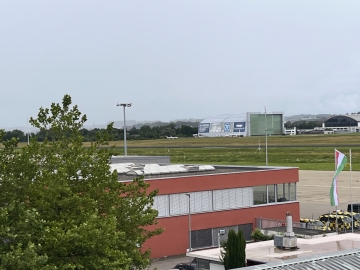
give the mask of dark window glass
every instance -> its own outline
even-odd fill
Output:
[[[291,183],[289,184],[290,186],[290,199],[291,201],[295,201],[296,199],[296,183]]]
[[[277,201],[280,202],[290,201],[290,188],[289,183],[286,183],[282,184],[278,184],[277,187]]]
[[[254,205],[265,204],[267,203],[267,197],[266,186],[254,186],[253,189],[253,193]]]
[[[269,203],[273,203],[276,202],[276,196],[275,189],[275,185],[268,185],[268,193]]]

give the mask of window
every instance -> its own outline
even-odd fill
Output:
[[[296,183],[289,183],[290,187],[289,186],[290,192],[290,201],[295,201],[297,199],[296,196]]]
[[[213,246],[212,234],[212,230],[211,228],[209,229],[205,229],[201,230],[191,231],[191,248],[200,248],[209,247]]]
[[[277,187],[277,201],[280,202],[290,201],[290,192],[289,187],[290,189],[289,183],[286,183],[282,184],[278,184]]]
[[[203,191],[199,192],[194,192],[189,195],[191,195],[190,200],[191,198],[191,213],[208,212],[212,211],[212,191]]]
[[[253,189],[253,193],[254,205],[265,204],[267,203],[267,187],[265,186],[254,186]]]
[[[252,196],[253,193],[252,188],[253,187],[249,187],[245,188],[238,188],[230,189],[214,190],[213,193],[213,201],[214,209],[215,211],[219,210],[232,209],[251,206],[253,201]]]
[[[162,217],[169,216],[169,196],[167,195],[159,195],[154,197],[154,203],[153,205],[154,209],[158,210],[158,217]]]
[[[267,186],[268,188],[268,201],[269,203],[273,203],[277,201],[276,199],[275,186],[276,185],[271,185]]]
[[[188,197],[184,194],[171,194],[170,197],[170,215],[179,215],[188,214],[189,212],[189,201]]]

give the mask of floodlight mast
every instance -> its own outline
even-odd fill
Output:
[[[266,166],[268,166],[268,156],[267,141],[267,120],[266,116],[267,114],[266,107],[264,107],[265,111],[265,150],[266,154],[265,152],[266,156]]]
[[[127,152],[126,137],[126,120],[125,111],[125,107],[131,107],[132,105],[132,103],[117,103],[117,106],[121,106],[123,107],[124,123],[123,127],[124,129],[124,156],[127,156]]]

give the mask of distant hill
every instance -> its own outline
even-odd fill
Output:
[[[304,121],[324,121],[328,118],[332,116],[334,116],[334,114],[315,114],[317,115],[309,114],[299,114],[301,115],[285,116],[284,117],[284,121],[286,122],[291,121],[289,122]]]
[[[198,127],[200,121],[193,122],[189,121],[183,121],[169,122],[165,122],[157,121],[159,122],[144,123],[140,123],[133,126],[138,129],[143,126],[145,125],[149,125],[150,127],[161,126],[169,125],[170,123],[174,123],[176,127],[180,127],[183,125],[184,125],[192,127]]]

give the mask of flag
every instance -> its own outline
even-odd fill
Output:
[[[330,198],[331,206],[337,206],[339,202],[338,198],[337,189],[337,181],[339,173],[342,171],[347,162],[347,160],[346,156],[342,153],[335,149],[335,168],[336,166],[335,173],[330,190]]]

